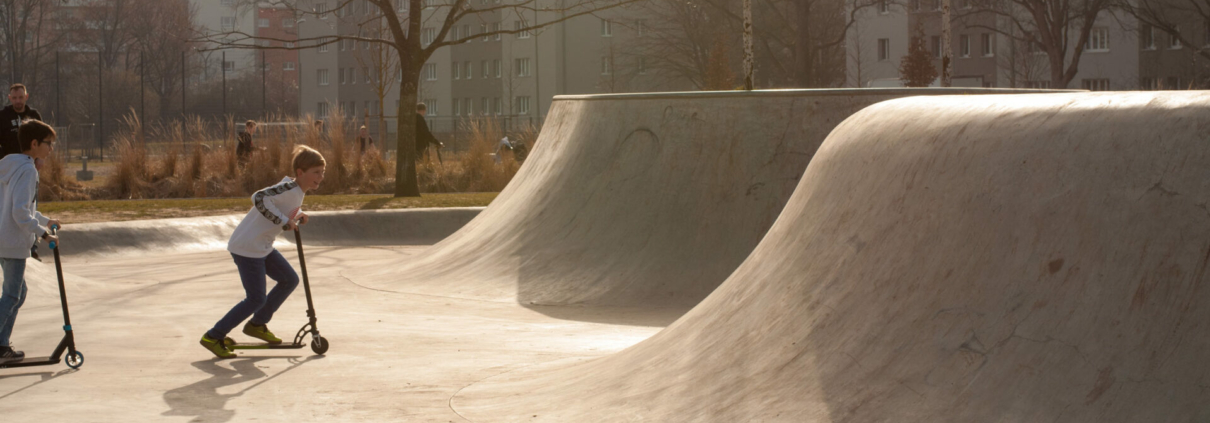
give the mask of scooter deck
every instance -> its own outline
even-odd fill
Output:
[[[50,357],[27,357],[17,360],[0,362],[0,368],[21,367],[48,365],[52,365],[60,363],[62,359],[53,359]]]
[[[252,343],[237,343],[233,345],[229,345],[228,348],[233,350],[244,349],[299,349],[304,348],[307,344],[280,343],[282,344]]]

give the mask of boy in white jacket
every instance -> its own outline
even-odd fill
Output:
[[[21,124],[18,130],[18,142],[21,154],[9,154],[0,160],[0,267],[3,271],[3,286],[0,298],[0,362],[18,360],[24,358],[24,352],[13,350],[10,339],[17,313],[24,302],[27,290],[24,278],[26,259],[31,258],[31,249],[38,237],[50,241],[57,241],[56,237],[49,235],[47,227],[60,224],[57,220],[49,219],[36,210],[36,199],[38,188],[39,174],[35,166],[35,160],[49,158],[57,135],[50,126],[39,121],[33,120]]]
[[[298,224],[307,224],[308,216],[300,211],[305,192],[318,188],[324,177],[325,162],[320,152],[305,146],[295,148],[292,165],[295,177],[287,177],[277,184],[258,191],[252,197],[253,207],[237,227],[229,241],[228,247],[237,267],[247,296],[201,337],[201,345],[220,358],[232,358],[237,356],[222,343],[228,333],[247,318],[252,317],[243,328],[243,333],[275,345],[282,342],[266,326],[275,312],[297,286],[299,279],[291,265],[273,246],[274,240],[284,227],[291,230],[296,229]],[[276,280],[276,285],[266,296],[266,277]]]

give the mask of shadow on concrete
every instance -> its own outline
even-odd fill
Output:
[[[10,392],[0,395],[0,400],[2,400],[33,387],[64,375],[77,372],[77,369],[67,369],[57,372],[49,372],[23,373],[8,375],[0,375],[0,380],[24,377],[38,377],[38,380],[30,384]]]
[[[562,306],[521,304],[525,308],[556,319],[616,325],[653,327],[666,327],[690,310],[692,306],[678,307],[616,307],[594,306]]]
[[[208,374],[210,378],[164,392],[163,399],[171,409],[161,414],[165,416],[189,416],[196,417],[190,422],[228,422],[235,416],[236,410],[227,409],[226,404],[229,399],[241,396],[245,393],[320,356],[312,356],[302,359],[291,356],[262,356],[228,360],[212,359],[190,363],[196,368]],[[285,359],[292,363],[288,368],[270,376],[256,366],[259,361]],[[233,394],[219,394],[219,389],[228,386],[247,382],[264,378],[264,379]],[[223,361],[231,363],[231,370],[218,364]]]

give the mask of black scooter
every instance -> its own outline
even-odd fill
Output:
[[[64,320],[64,327],[65,335],[49,357],[26,357],[19,360],[0,362],[0,368],[6,368],[51,365],[58,364],[61,360],[62,354],[67,351],[66,362],[67,366],[76,370],[84,364],[84,355],[76,349],[69,313],[62,269],[60,261],[60,253],[57,247],[57,243],[52,241],[49,246],[53,251],[59,291]],[[57,235],[58,225],[50,227],[50,235]]]
[[[328,341],[320,335],[316,325],[316,315],[313,305],[312,298],[300,234],[299,229],[294,229],[294,232],[299,260],[302,273],[304,289],[306,294],[308,323],[303,326],[297,333],[293,342],[289,344],[283,343],[278,344],[260,343],[238,343],[230,337],[224,338],[224,344],[229,350],[248,349],[300,349],[307,345],[303,341],[308,333],[312,335],[311,350],[318,355],[323,355],[329,348]],[[289,226],[284,227],[288,230]]]

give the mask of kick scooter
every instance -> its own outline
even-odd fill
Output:
[[[73,369],[78,369],[84,362],[84,355],[76,349],[70,318],[59,251],[56,242],[52,241],[49,246],[53,251],[59,291],[64,321],[64,327],[65,335],[49,357],[26,357],[19,360],[0,362],[0,368],[38,366],[58,364],[61,360],[62,354],[67,351],[66,362],[67,366]],[[50,227],[50,235],[57,235],[58,224]]]
[[[271,344],[267,343],[238,343],[230,337],[226,337],[223,342],[226,347],[231,350],[246,349],[300,349],[307,345],[303,342],[308,332],[313,337],[310,346],[314,353],[322,355],[329,349],[328,341],[320,335],[316,325],[316,315],[313,304],[300,233],[299,229],[294,229],[294,233],[300,266],[302,271],[303,282],[307,303],[307,314],[309,321],[297,333],[292,343]],[[283,227],[288,230],[289,226]]]

